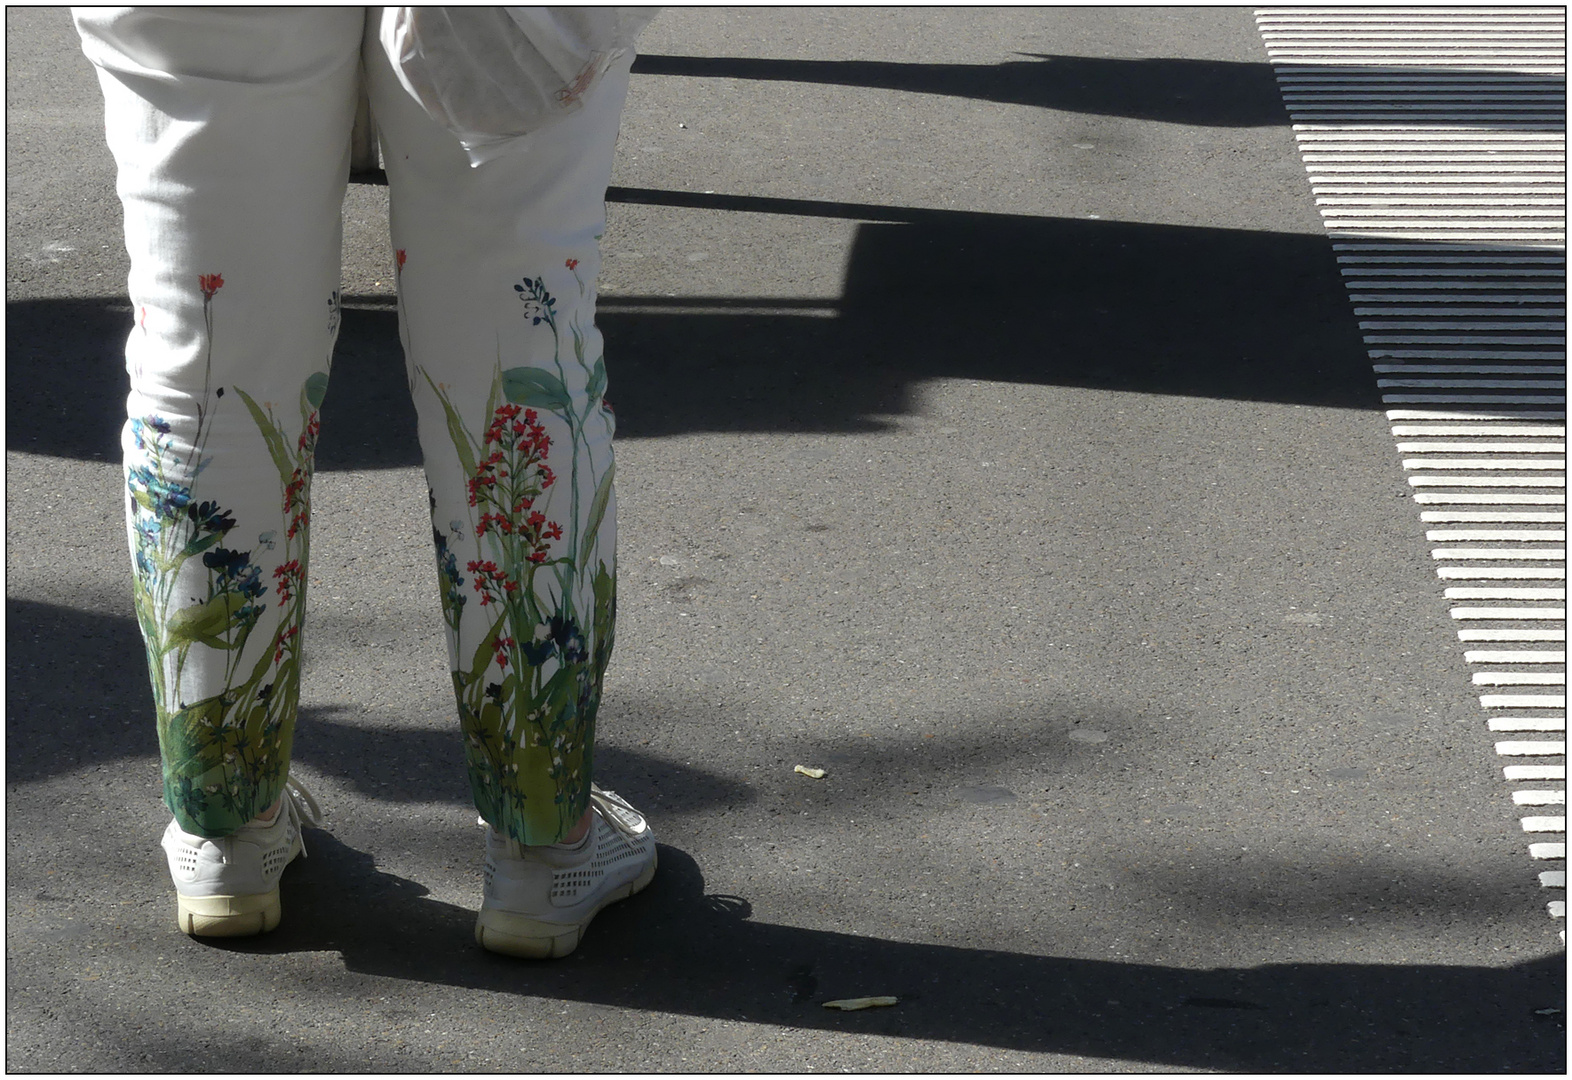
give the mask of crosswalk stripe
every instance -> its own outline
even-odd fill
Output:
[[[1518,672],[1486,671],[1473,673],[1472,680],[1475,685],[1565,685],[1565,672]]]
[[[1565,651],[1525,650],[1477,650],[1465,652],[1465,659],[1470,663],[1565,663],[1566,656]]]
[[[1503,731],[1512,732],[1537,731],[1565,732],[1565,717],[1537,717],[1498,715],[1490,718],[1488,726],[1491,732]]]
[[[1457,631],[1458,640],[1465,642],[1504,641],[1565,641],[1565,628],[1547,628],[1479,629],[1470,628]]]
[[[1442,440],[1397,442],[1407,480],[1426,524],[1495,526],[1428,530],[1427,541],[1463,545],[1432,548],[1440,580],[1479,582],[1443,588],[1447,601],[1495,601],[1495,605],[1450,607],[1463,643],[1533,643],[1540,648],[1477,648],[1464,651],[1473,685],[1507,690],[1479,696],[1491,731],[1565,734],[1565,700],[1565,681],[1565,494],[1565,462],[1565,429],[1565,13],[1563,8],[1477,7],[1457,8],[1261,8],[1256,14],[1312,187],[1376,374],[1394,439]],[[1513,791],[1515,806],[1565,805],[1565,741],[1517,738],[1495,742],[1498,756],[1559,759],[1503,768],[1506,781],[1558,781],[1559,789]],[[1565,833],[1565,817],[1543,814],[1520,819],[1528,834]],[[1530,843],[1531,860],[1565,860],[1565,843]],[[1539,872],[1541,887],[1564,890],[1565,870]],[[1565,919],[1565,900],[1548,901],[1551,917]]]
[[[1508,567],[1463,564],[1437,567],[1437,576],[1443,580],[1565,580],[1565,567]]]

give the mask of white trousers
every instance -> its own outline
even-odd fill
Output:
[[[75,9],[85,52],[98,69],[124,213],[134,324],[126,349],[131,388],[123,440],[137,615],[148,649],[169,808],[187,831],[214,837],[234,831],[277,798],[287,773],[298,692],[309,549],[311,464],[339,321],[341,206],[348,175],[350,131],[362,76],[383,142],[405,361],[419,421],[456,700],[477,809],[493,825],[525,844],[556,842],[587,808],[596,709],[614,634],[615,548],[611,411],[604,405],[605,367],[593,313],[606,189],[632,55],[622,58],[577,113],[479,168],[399,84],[377,40],[378,9],[350,8]]]

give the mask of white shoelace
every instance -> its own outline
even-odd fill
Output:
[[[602,789],[592,782],[590,797],[591,806],[598,812],[598,816],[631,842],[638,838],[639,832],[634,822],[642,820],[642,815],[623,798],[613,791]],[[477,817],[477,824],[490,830],[490,824],[482,817]]]
[[[612,791],[602,789],[592,783],[591,788],[591,803],[599,813],[600,817],[611,825],[629,841],[635,840],[640,834],[634,822],[642,821],[642,816],[624,799]]]
[[[300,840],[302,858],[308,855],[303,837],[303,824],[308,822],[314,827],[320,827],[322,820],[322,813],[319,805],[307,788],[291,775],[285,779],[285,793],[287,797],[281,811],[290,815]]]

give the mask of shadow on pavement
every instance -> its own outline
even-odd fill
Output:
[[[468,808],[473,801],[466,777],[462,740],[456,719],[436,730],[395,730],[342,723],[329,718],[321,708],[302,708],[294,745],[294,758],[349,784],[364,797],[402,802],[450,802]],[[596,780],[628,796],[637,804],[697,810],[717,805],[734,806],[755,801],[751,787],[715,771],[598,742],[594,754]]]
[[[1034,54],[1028,59],[992,64],[948,64],[845,60],[776,59],[639,54],[632,74],[764,80],[888,89],[1178,124],[1230,127],[1287,125],[1288,121],[1270,64],[1176,58],[1130,59]]]
[[[158,748],[142,642],[133,618],[10,597],[6,603],[6,767],[8,784],[26,783],[131,759],[157,760]],[[877,777],[930,799],[982,803],[1034,798],[1036,792],[1014,792],[991,782],[999,761],[1032,760],[1036,775],[1048,780],[1070,771],[1076,744],[1066,734],[1085,715],[1082,705],[1047,700],[1014,717],[960,718],[961,739],[939,738],[913,743],[861,739],[801,739],[799,752],[846,777]],[[388,802],[471,804],[457,720],[418,729],[353,722],[352,710],[309,706],[302,708],[294,742],[294,758],[347,784],[363,797]],[[596,774],[636,803],[670,814],[800,798],[801,790],[788,766],[751,783],[714,769],[604,742],[596,750]],[[818,786],[813,795],[820,804],[862,814],[879,789],[852,783]],[[666,714],[704,711],[693,702],[640,702],[622,706],[619,724],[638,731],[640,711]],[[1099,726],[1128,730],[1138,719],[1098,713]]]
[[[1030,59],[990,64],[947,64],[849,60],[718,57],[640,54],[632,68],[633,74],[793,82],[896,90],[1194,126],[1237,127],[1283,126],[1289,123],[1272,64],[1183,58],[1122,58],[1020,53]],[[1488,71],[1492,87],[1529,91],[1564,90],[1564,81],[1556,76]],[[1467,69],[1403,68],[1403,73],[1419,81],[1439,74],[1454,78],[1469,73]],[[1407,109],[1403,122],[1424,124],[1429,118]],[[1314,73],[1315,64],[1294,64],[1295,71]],[[1391,74],[1391,65],[1373,67],[1372,72]],[[1429,122],[1456,123],[1443,118]]]
[[[846,1031],[1225,1071],[1324,1072],[1561,1072],[1565,1045],[1559,1017],[1536,1011],[1564,1008],[1564,960],[1559,956],[1503,968],[1299,963],[1203,970],[900,941],[750,921],[747,899],[705,894],[702,871],[684,851],[661,847],[662,871],[645,894],[604,911],[578,953],[554,965],[518,962],[485,954],[472,944],[472,910],[427,898],[425,886],[378,869],[372,856],[315,829],[308,841],[312,857],[292,866],[285,881],[291,915],[277,932],[249,942],[192,946],[265,953],[337,951],[350,971],[416,982],[813,1030]],[[10,599],[7,610],[7,781],[22,783],[120,760],[155,758],[140,652],[133,620]],[[1429,868],[1310,851],[1294,863],[1199,864],[1188,873],[1148,872],[1132,884],[1175,901],[1197,925],[1326,928],[1351,910],[1388,922],[1411,916],[1454,927],[1506,915],[1517,901],[1497,884]],[[297,756],[377,799],[468,802],[453,732],[363,730],[316,709],[301,724]],[[668,813],[783,799],[771,779],[754,785],[629,749],[606,746],[601,763],[619,791]],[[943,740],[905,746],[824,743],[818,756],[849,778],[872,768],[913,787],[974,780],[974,761],[998,759],[999,747],[970,735],[964,748]],[[1049,782],[1071,750],[1058,728],[1004,724],[999,739],[1015,738]],[[861,784],[815,787],[815,799],[837,817],[861,813]],[[896,1008],[844,1014],[823,1009],[823,1000],[872,994],[896,994]],[[1015,794],[987,784],[936,793],[969,801],[1009,800]],[[292,1067],[289,1047],[258,1044],[249,1059],[270,1069]],[[62,878],[51,887],[67,896],[86,895],[83,880]],[[166,1050],[164,1036],[150,1033],[145,1050]],[[86,913],[81,932],[105,916]],[[419,771],[451,758],[453,767]]]
[[[702,431],[859,432],[885,428],[889,416],[910,412],[915,385],[929,379],[956,378],[1350,408],[1378,408],[1374,379],[1327,240],[1315,235],[940,211],[794,200],[615,189],[610,196],[626,202],[863,219],[851,249],[843,295],[809,299],[833,318],[804,313],[801,301],[757,301],[738,311],[736,299],[603,297],[598,321],[605,333],[620,437],[634,439]],[[8,427],[7,449],[61,457],[116,460],[127,385],[120,356],[131,313],[122,298],[22,301],[7,305],[7,409],[31,422]],[[420,462],[393,309],[387,297],[349,297],[323,419],[318,466],[323,469],[406,467]]]
[[[29,421],[8,426],[7,450],[67,458],[118,461],[129,383],[123,360],[124,341],[132,325],[129,301],[123,297],[16,301],[7,304],[6,407]],[[318,447],[318,469],[392,468],[419,464],[414,409],[409,394],[391,297],[350,298],[344,309],[334,364],[339,383],[357,387],[352,401],[330,392],[324,410],[325,435]]]
[[[679,195],[680,204],[763,213],[815,213],[875,219],[860,225],[850,251],[843,294],[834,300],[834,319],[792,313],[683,315],[656,298],[603,298],[600,318],[615,362],[611,391],[624,437],[661,436],[696,430],[868,431],[886,426],[881,417],[911,412],[914,386],[929,379],[952,378],[1347,408],[1379,408],[1379,398],[1330,246],[1321,236],[832,204],[745,197]],[[672,204],[664,193],[618,189],[622,201]],[[704,307],[704,298],[680,298],[672,303]]]
[[[6,779],[8,784],[39,780],[88,765],[158,754],[151,693],[142,640],[134,618],[79,610],[36,600],[6,598]]]
[[[133,759],[157,759],[159,753],[143,646],[134,619],[10,597],[6,603],[6,783],[30,783],[73,771]],[[385,801],[471,804],[457,720],[426,730],[380,728],[340,722],[329,709],[305,707],[301,710],[294,746],[294,758],[351,785],[362,796]],[[603,743],[596,750],[596,774],[635,800],[673,811],[750,803],[756,796],[748,785],[713,771]]]
[[[1535,1012],[1564,1006],[1564,963],[1556,957],[1499,968],[1369,964],[1288,963],[1250,968],[1197,970],[904,942],[749,921],[750,907],[744,898],[705,894],[701,869],[680,850],[661,846],[661,871],[647,892],[603,912],[575,955],[554,963],[517,961],[486,954],[473,945],[473,911],[426,898],[422,885],[375,869],[371,858],[318,831],[309,838],[314,857],[292,867],[286,880],[291,916],[278,931],[259,939],[210,944],[239,953],[340,952],[350,971],[433,984],[797,1028],[940,1040],[1034,1052],[1084,1055],[1166,1066],[1246,1072],[1563,1072],[1564,1038],[1560,1017]],[[898,996],[896,1007],[841,1014],[821,1007],[824,1000],[878,994]]]

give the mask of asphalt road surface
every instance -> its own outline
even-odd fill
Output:
[[[284,881],[285,924],[262,939],[202,943],[178,934],[158,837],[164,825],[149,691],[130,600],[117,447],[124,393],[125,260],[96,83],[62,9],[7,9],[7,1069],[22,1071],[882,1070],[1559,1072],[1565,1068],[1563,947],[1535,889],[1353,317],[1250,11],[1243,9],[668,9],[646,31],[623,128],[607,233],[602,316],[619,424],[621,623],[601,721],[600,780],[648,811],[662,845],[651,889],[601,914],[577,954],[553,964],[512,961],[474,946],[481,849],[450,702],[424,495],[397,339],[383,188],[354,185],[345,204],[345,315],[319,452],[307,676],[294,766],[328,811]],[[825,999],[896,994],[896,1007],[838,1014]]]

